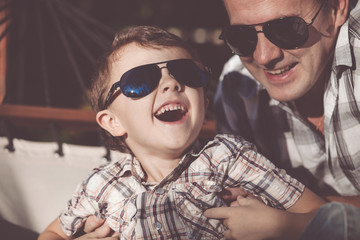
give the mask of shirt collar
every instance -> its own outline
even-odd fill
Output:
[[[141,182],[145,182],[145,177],[146,175],[139,161],[134,155],[130,154],[124,154],[122,159],[120,159],[117,163],[119,164],[121,169],[119,173],[119,177],[123,177],[126,176],[131,175],[138,179]],[[196,159],[207,146],[204,146],[204,143],[198,139],[195,142],[189,149],[187,153],[183,156],[182,160],[179,162],[178,166],[174,169],[176,172],[185,170],[189,163]]]

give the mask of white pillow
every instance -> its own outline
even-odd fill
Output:
[[[8,221],[39,233],[43,231],[50,222],[54,220],[65,206],[76,186],[90,173],[92,169],[106,163],[103,157],[106,152],[105,147],[98,147],[82,146],[67,144],[63,144],[64,157],[60,157],[56,156],[57,144],[53,142],[37,142],[14,139],[15,152],[9,152],[5,147],[8,143],[6,138],[0,136],[0,213],[1,217]],[[116,159],[117,155],[122,154],[117,152],[111,152],[112,159]]]

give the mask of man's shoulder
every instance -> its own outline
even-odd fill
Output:
[[[226,75],[230,74],[228,73],[236,72],[247,77],[252,78],[255,82],[254,78],[245,67],[241,61],[239,56],[235,55],[233,55],[224,65],[222,72],[220,76],[220,81],[222,81]]]

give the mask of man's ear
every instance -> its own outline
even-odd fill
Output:
[[[126,134],[126,131],[120,121],[118,117],[110,111],[106,109],[101,111],[96,114],[96,118],[97,122],[101,127],[107,131],[112,135],[116,137],[118,136],[122,136]]]
[[[335,11],[334,10],[335,16],[335,23],[336,27],[340,27],[344,24],[347,19],[349,10],[349,0],[332,0],[330,4],[330,5]]]

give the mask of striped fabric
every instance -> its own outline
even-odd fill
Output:
[[[352,11],[348,21],[342,28],[337,42],[332,74],[325,98],[325,115],[326,143],[326,151],[328,155],[329,164],[338,167],[331,169],[336,181],[342,182],[347,178],[355,188],[358,195],[360,195],[360,104],[360,2],[358,2],[356,8]]]
[[[214,140],[204,146],[197,142],[191,152],[185,155],[177,167],[159,183],[148,183],[144,181],[145,174],[136,158],[126,154],[118,162],[94,170],[92,174],[78,187],[59,219],[66,234],[70,235],[74,234],[89,215],[95,215],[106,219],[107,224],[116,231],[121,233],[120,239],[222,239],[225,226],[218,220],[209,220],[203,216],[203,212],[209,208],[226,205],[218,195],[224,188],[241,186],[249,192],[259,196],[271,206],[281,209],[286,209],[292,206],[302,194],[304,187],[300,182],[286,175],[285,171],[277,169],[272,163],[256,152],[256,148],[242,138],[229,135],[217,135]]]

